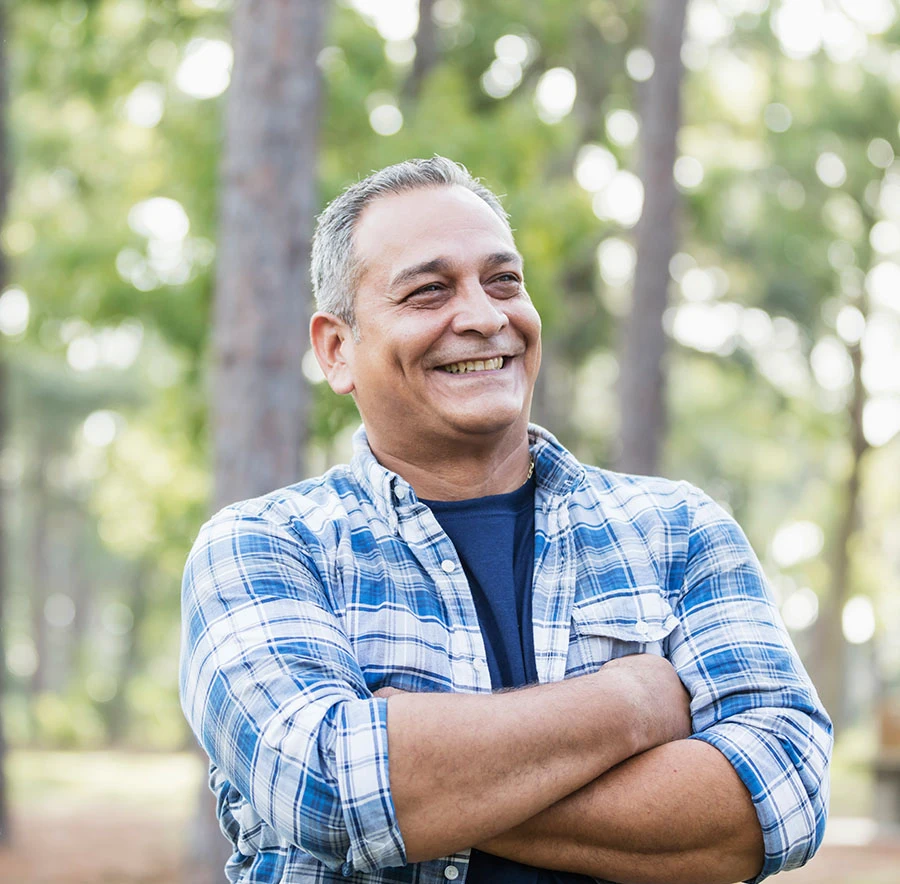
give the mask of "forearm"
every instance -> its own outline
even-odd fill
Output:
[[[493,695],[397,694],[388,700],[388,732],[391,791],[409,862],[435,858],[470,846],[476,841],[508,830],[576,791],[631,755],[670,737],[659,737],[663,729],[646,717],[625,672],[612,668],[564,682]]]
[[[728,884],[757,875],[763,864],[763,844],[760,826],[750,796],[729,762],[712,746],[694,739],[669,743],[632,758],[513,829],[476,846],[483,850],[537,867],[577,872],[626,884]]]

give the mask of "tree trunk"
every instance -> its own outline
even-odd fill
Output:
[[[143,656],[141,650],[141,636],[148,611],[148,581],[152,573],[149,561],[141,561],[137,565],[132,581],[129,605],[132,615],[132,626],[119,670],[118,689],[111,702],[107,704],[106,719],[108,740],[114,747],[124,743],[127,735],[129,720],[128,691],[131,682],[140,670]]]
[[[0,665],[0,847],[9,844],[11,839],[9,813],[7,796],[6,763],[7,749],[5,735],[5,724],[2,713],[5,690],[6,665]],[[6,608],[7,580],[9,569],[7,557],[6,514],[6,491],[0,484],[0,661],[5,661],[6,648],[5,635],[6,631],[5,612]],[[7,376],[5,353],[0,358],[0,451],[4,446],[7,433],[8,407]],[[5,281],[5,261],[0,252],[0,288]],[[0,20],[0,53],[4,52],[3,24]],[[0,118],[3,114],[3,99],[0,97]],[[0,189],[5,189],[5,174]],[[0,224],[4,213],[0,208]],[[4,62],[0,58],[0,70]],[[4,11],[0,8],[0,19]]]
[[[316,167],[321,86],[317,61],[331,4],[317,0],[238,0],[233,16],[234,73],[229,95],[221,200],[221,212],[214,319],[214,362],[212,424],[215,459],[214,507],[267,492],[301,478],[308,432],[309,391],[300,367],[308,342],[310,244],[316,207]],[[190,835],[185,873],[188,884],[223,881],[223,866],[229,851],[216,823],[214,803],[204,778]]]
[[[49,456],[46,450],[46,440],[38,439],[33,470],[33,482],[31,488],[32,508],[30,546],[29,591],[32,638],[36,654],[36,665],[30,681],[30,693],[35,696],[48,689],[48,660],[49,656],[48,625],[45,613],[45,605],[49,594],[50,576],[50,552],[48,545],[50,514],[51,506],[45,477]]]
[[[867,396],[862,379],[862,355],[859,343],[848,347],[854,370],[854,384],[852,398],[848,408],[851,425],[852,464],[844,492],[843,509],[835,538],[829,595],[820,613],[815,633],[815,650],[814,657],[817,689],[838,733],[846,723],[847,659],[847,644],[843,634],[843,609],[850,595],[850,550],[853,538],[859,528],[860,514],[861,466],[869,446],[863,432],[862,418]]]
[[[6,745],[4,721],[2,712],[5,689],[5,628],[5,603],[9,570],[7,558],[6,517],[6,492],[0,484],[0,845],[7,845],[11,839],[6,776]],[[6,42],[8,38],[5,2],[0,2],[0,228],[4,223],[6,218],[10,180],[7,152],[6,119],[8,102]],[[9,405],[5,353],[0,353],[0,451],[4,450],[6,443]],[[0,291],[8,283],[8,269],[5,255],[0,246]]]
[[[653,474],[659,471],[660,450],[666,424],[664,370],[666,340],[662,322],[667,303],[670,262],[675,250],[678,200],[673,174],[681,116],[681,85],[683,74],[681,55],[687,0],[654,0],[647,9],[647,43],[655,61],[655,72],[643,89],[640,102],[641,135],[639,170],[644,189],[643,213],[636,229],[637,264],[631,313],[625,323],[621,346],[619,391],[621,418],[619,468],[630,473]]]
[[[295,482],[302,472],[302,454],[307,438],[308,389],[300,366],[308,345],[310,239],[316,207],[316,164],[321,83],[316,60],[320,51],[329,4],[313,0],[239,0],[234,13],[233,32],[235,65],[229,98],[222,190],[214,337],[213,435],[215,454],[215,507]]]
[[[433,16],[433,9],[435,0],[419,0],[419,19],[417,32],[415,40],[416,52],[412,70],[406,82],[405,87],[406,96],[412,100],[418,98],[423,81],[436,64],[439,57],[436,36],[436,28]]]
[[[74,617],[69,633],[67,652],[63,667],[66,677],[65,689],[80,681],[84,676],[85,646],[90,620],[93,597],[93,581],[87,572],[86,551],[89,541],[87,535],[84,511],[79,507],[74,505],[68,512],[66,524],[67,567],[71,596],[75,609]]]

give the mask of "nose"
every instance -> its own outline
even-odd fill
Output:
[[[492,298],[482,285],[480,279],[471,279],[461,284],[456,294],[456,311],[453,318],[453,329],[455,333],[475,332],[484,337],[490,337],[499,333],[509,324],[509,319],[502,307],[502,302]]]

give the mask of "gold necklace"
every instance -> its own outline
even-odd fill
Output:
[[[535,467],[535,462],[533,456],[530,459],[530,465],[526,480],[527,481],[531,479],[534,473]]]

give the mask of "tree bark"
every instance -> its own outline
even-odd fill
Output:
[[[863,413],[867,399],[867,394],[862,378],[862,353],[859,343],[848,346],[854,370],[853,394],[848,409],[851,426],[851,440],[852,462],[844,493],[843,508],[835,537],[829,594],[821,609],[815,633],[815,660],[816,685],[823,703],[831,716],[836,735],[846,724],[847,660],[847,643],[843,633],[843,609],[850,595],[850,552],[853,539],[860,526],[861,466],[869,447],[863,432]]]
[[[316,166],[322,80],[317,64],[330,4],[319,0],[238,0],[233,17],[234,72],[229,94],[222,182],[213,342],[212,428],[214,453],[214,508],[258,495],[300,479],[308,434],[309,391],[300,367],[308,344],[310,244],[316,207]],[[224,880],[223,867],[229,851],[216,823],[214,801],[203,779],[190,835],[185,873],[188,884],[210,884]]]
[[[214,330],[213,434],[215,455],[215,507],[295,482],[302,471],[302,454],[307,438],[308,390],[300,367],[308,342],[310,240],[316,207],[316,165],[321,82],[316,60],[320,51],[329,4],[315,0],[240,0],[235,8],[233,26],[235,65],[230,89],[223,175]]]
[[[620,371],[619,390],[621,421],[619,468],[628,472],[651,474],[659,472],[660,450],[666,424],[664,369],[666,339],[663,327],[663,316],[667,303],[670,262],[675,250],[678,202],[673,173],[681,115],[681,83],[684,75],[681,55],[687,0],[656,0],[647,7],[647,43],[655,62],[655,72],[642,91],[639,110],[642,128],[640,146],[639,171],[644,190],[643,214],[636,228],[637,263],[631,313],[625,323],[620,350]]]
[[[117,691],[111,702],[107,704],[106,718],[108,741],[112,746],[121,746],[126,740],[129,721],[128,694],[129,686],[140,670],[143,660],[141,637],[147,617],[149,600],[148,595],[148,582],[152,574],[150,562],[143,560],[138,563],[132,577],[129,607],[132,613],[132,626],[129,632],[126,646],[120,666]]]
[[[31,490],[32,508],[30,545],[29,592],[32,638],[36,655],[36,665],[30,681],[30,692],[35,697],[48,689],[48,668],[49,646],[48,625],[45,613],[45,605],[49,594],[50,576],[50,551],[48,547],[51,505],[45,477],[49,458],[46,440],[38,439],[35,457]]]
[[[6,773],[6,760],[7,752],[4,721],[2,711],[5,688],[5,628],[5,603],[9,570],[6,554],[7,547],[6,528],[6,491],[0,484],[0,845],[7,845],[11,839]],[[10,183],[6,123],[8,102],[7,45],[8,34],[6,2],[0,2],[0,228],[4,224],[7,212]],[[6,444],[9,404],[7,383],[6,355],[4,351],[0,355],[0,451]],[[0,246],[0,291],[8,283],[8,268],[5,254]]]
[[[418,98],[424,80],[436,64],[439,57],[436,35],[436,28],[432,12],[436,0],[419,0],[419,22],[415,40],[416,52],[412,70],[405,84],[406,97],[413,100]]]
[[[81,507],[76,505],[71,507],[67,514],[65,526],[65,544],[68,552],[66,564],[72,601],[75,607],[74,617],[69,633],[67,652],[63,667],[67,679],[62,689],[67,689],[84,678],[85,644],[90,620],[94,586],[86,565],[86,548],[89,542],[87,535],[85,515]]]
[[[6,685],[6,666],[0,664],[0,847],[9,844],[11,840],[9,808],[8,804],[6,770],[7,750],[4,721],[2,711]],[[0,484],[0,660],[5,664],[6,654],[6,624],[5,620],[7,587],[9,568],[6,552],[7,548],[6,525],[6,490]],[[8,407],[7,372],[5,354],[0,356],[0,451],[4,446],[7,433]],[[5,281],[5,262],[0,254],[0,288]],[[0,53],[4,52],[4,41],[3,24],[0,20]],[[0,117],[5,109],[0,98]],[[0,224],[5,213],[0,208]],[[5,174],[4,183],[0,185],[0,191],[5,187]],[[5,13],[0,9],[0,18]],[[0,69],[4,65],[0,59]]]

